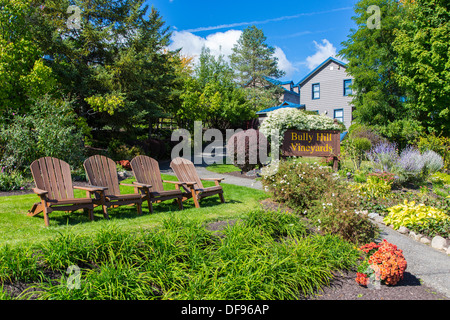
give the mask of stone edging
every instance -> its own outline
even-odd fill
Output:
[[[431,239],[428,237],[421,234],[418,234],[413,231],[410,231],[407,227],[401,226],[398,230],[394,230],[402,234],[407,235],[414,240],[419,242],[430,246],[434,249],[445,253],[450,256],[450,240],[444,238],[440,236],[436,236]],[[382,216],[375,212],[370,213],[366,213],[370,219],[381,224],[385,224],[383,220],[383,216]],[[388,227],[392,228],[392,225],[388,226]]]

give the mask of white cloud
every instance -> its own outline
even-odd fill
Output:
[[[337,50],[327,39],[323,39],[321,44],[314,41],[315,46],[317,50],[315,54],[306,58],[306,64],[311,71],[313,69],[322,63],[324,61],[331,56],[332,57],[336,57],[337,55]]]
[[[184,55],[194,57],[194,63],[197,63],[203,47],[209,48],[212,55],[218,57],[221,53],[227,62],[229,60],[228,56],[232,54],[232,47],[236,44],[242,33],[240,30],[229,30],[225,32],[219,32],[209,35],[205,38],[193,34],[193,33],[185,31],[174,31],[171,38],[172,42],[169,47],[169,50],[181,49],[181,53]],[[286,72],[286,77],[290,77],[297,70],[287,58],[285,54],[281,48],[275,46],[275,51],[274,55],[278,58],[278,64],[280,69]]]
[[[281,48],[275,46],[275,49],[274,56],[278,58],[278,68],[281,70],[285,71],[286,74],[284,78],[291,78],[296,71],[298,71],[299,70],[295,67],[293,65],[287,58],[284,52]]]
[[[203,47],[209,48],[212,55],[216,57],[223,53],[225,60],[232,53],[232,49],[241,35],[242,31],[236,30],[230,30],[225,32],[219,32],[209,35],[205,38],[193,34],[193,33],[185,31],[174,31],[171,38],[172,42],[169,47],[170,50],[181,49],[181,54],[194,57],[194,61],[197,62]]]

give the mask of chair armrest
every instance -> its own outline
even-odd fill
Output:
[[[108,189],[107,187],[91,186],[73,186],[74,189],[78,189],[87,191],[91,192],[104,191]]]
[[[47,195],[48,193],[48,191],[37,188],[32,188],[32,191],[38,195],[40,196]]]
[[[221,181],[226,179],[224,178],[200,178],[201,180],[208,181]]]
[[[141,183],[134,181],[133,184],[133,186],[137,187],[141,187],[150,188],[153,186],[151,184],[147,184]]]
[[[173,181],[163,180],[163,182],[176,184],[183,185],[183,184],[192,185],[196,184],[196,182],[189,182]]]

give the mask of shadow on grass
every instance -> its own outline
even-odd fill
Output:
[[[141,215],[137,214],[137,209],[135,205],[122,206],[114,208],[108,208],[108,214],[110,219],[123,220],[135,219],[149,214],[153,215],[171,212],[183,212],[179,209],[177,201],[175,200],[153,204],[153,213],[149,212],[148,206],[146,201],[143,202]],[[91,222],[88,215],[87,211],[78,210],[70,213],[57,211],[50,213],[50,226],[74,226],[79,224]],[[200,209],[216,207],[219,211],[222,204],[218,198],[212,197],[203,199],[200,202]],[[99,206],[94,209],[94,222],[107,219],[104,218],[102,208]],[[183,202],[183,210],[195,209],[194,201],[190,199]],[[234,200],[226,200],[224,204],[228,204],[241,203],[241,201]],[[43,214],[40,214],[32,218],[44,220]]]

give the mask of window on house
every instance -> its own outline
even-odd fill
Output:
[[[318,82],[317,84],[313,84],[312,87],[312,99],[320,99],[320,85]]]
[[[347,96],[352,94],[352,89],[350,87],[352,83],[352,80],[350,79],[346,79],[348,80],[344,80],[344,96]]]
[[[344,122],[344,113],[343,109],[335,109],[334,112],[334,119],[336,119],[341,122]]]

